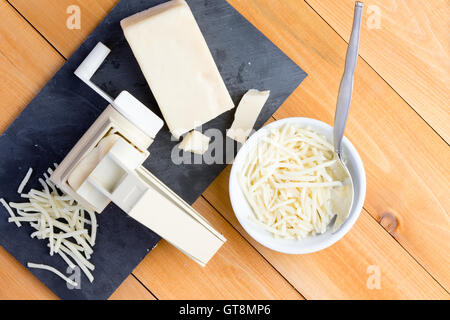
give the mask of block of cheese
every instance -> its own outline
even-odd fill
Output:
[[[236,111],[234,120],[230,129],[227,130],[227,136],[234,140],[239,142],[244,143],[248,137],[261,111],[269,96],[270,91],[259,91],[255,89],[251,89],[243,96],[238,106]]]
[[[179,145],[179,148],[187,152],[191,152],[199,154],[202,154],[206,152],[209,146],[210,141],[210,137],[206,136],[198,131],[194,130],[187,134]]]
[[[233,108],[234,104],[225,85],[199,27],[187,3],[183,0],[173,0],[151,8],[124,19],[120,22],[126,38],[159,106],[171,133],[178,139],[181,135]]]

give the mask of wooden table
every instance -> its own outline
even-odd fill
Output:
[[[363,211],[355,226],[341,241],[321,252],[305,255],[281,254],[264,248],[249,237],[236,220],[230,205],[227,191],[229,168],[225,170],[195,203],[195,207],[229,240],[206,268],[202,268],[164,241],[159,244],[115,292],[111,299],[328,299],[449,299],[450,279],[450,191],[450,107],[450,69],[448,28],[449,6],[446,0],[421,1],[367,0],[365,5],[361,36],[360,55],[357,66],[351,112],[346,134],[355,145],[363,159],[367,176],[367,195]],[[0,0],[0,133],[6,128],[109,11],[118,0]],[[332,123],[336,98],[352,22],[353,0],[230,0],[231,4],[306,71],[309,76],[272,118],[277,119],[293,116],[306,116]],[[4,250],[0,247],[0,299],[56,299],[55,295]],[[66,24],[69,5],[77,5],[81,10],[81,29],[67,29]]]

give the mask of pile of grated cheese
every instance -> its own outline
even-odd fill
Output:
[[[96,213],[82,208],[71,196],[62,192],[50,181],[49,177],[54,171],[50,167],[39,181],[43,190],[32,189],[27,193],[22,193],[34,171],[30,168],[18,188],[18,194],[27,201],[19,203],[7,202],[1,197],[0,202],[6,209],[10,216],[8,221],[21,227],[22,223],[27,223],[35,230],[30,237],[48,241],[49,253],[52,257],[56,253],[73,270],[77,265],[84,273],[91,283],[94,279],[92,272],[96,268],[90,261],[95,243],[97,230]],[[79,284],[65,276],[62,272],[51,266],[33,263],[28,263],[28,267],[48,270],[54,273],[73,286],[78,286]]]
[[[262,226],[276,237],[287,239],[302,239],[306,237],[326,232],[328,225],[334,216],[331,203],[331,188],[341,186],[341,182],[335,180],[329,167],[336,161],[333,147],[325,137],[313,131],[309,128],[302,128],[292,124],[288,124],[271,130],[268,135],[260,140],[255,148],[250,152],[238,179],[244,194],[255,215],[252,219]]]

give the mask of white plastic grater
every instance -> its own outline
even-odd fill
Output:
[[[86,208],[101,213],[108,204],[112,201],[130,216],[144,225],[178,248],[202,266],[206,264],[226,240],[196,211],[146,169],[141,165],[150,154],[147,150],[163,125],[163,121],[127,91],[122,91],[115,100],[89,80],[106,58],[111,50],[99,42],[74,73],[110,103],[110,104],[67,155],[51,176],[52,181]]]

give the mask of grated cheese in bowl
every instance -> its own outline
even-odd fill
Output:
[[[325,233],[329,224],[335,215],[332,210],[331,199],[331,189],[343,184],[334,178],[330,168],[336,160],[333,147],[326,138],[309,128],[304,128],[294,124],[286,124],[280,127],[273,128],[268,135],[260,139],[255,148],[249,152],[242,168],[238,174],[238,180],[245,197],[254,212],[253,220],[276,237],[287,239],[303,239],[309,236]]]

